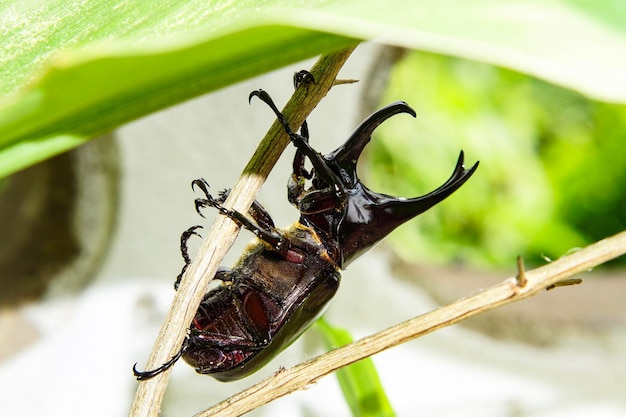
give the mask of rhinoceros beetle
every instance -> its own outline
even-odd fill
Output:
[[[276,229],[269,213],[255,200],[247,215],[222,207],[228,192],[222,192],[217,199],[210,194],[207,182],[203,179],[194,180],[191,187],[200,189],[205,196],[195,200],[196,211],[201,215],[201,208],[212,206],[259,238],[246,251],[233,269],[220,268],[214,278],[221,284],[207,293],[202,300],[181,350],[169,361],[156,369],[142,372],[132,369],[138,380],[148,379],[169,368],[181,357],[201,374],[209,374],[221,381],[232,381],[249,375],[262,367],[301,335],[318,317],[337,291],[340,280],[340,271],[399,226],[443,200],[464,184],[475,171],[478,163],[468,170],[463,167],[464,156],[462,151],[451,176],[442,186],[424,196],[413,198],[399,198],[371,191],[357,177],[357,161],[376,127],[393,115],[407,113],[415,117],[416,113],[404,102],[395,102],[375,112],[359,125],[348,140],[331,153],[323,155],[314,150],[309,143],[308,125],[304,121],[299,134],[294,132],[266,92],[260,89],[251,93],[249,98],[258,97],[273,110],[296,149],[291,177],[288,182],[288,199],[300,212],[300,220],[285,230]],[[195,226],[182,233],[181,250],[185,262],[184,271],[191,261],[187,251],[187,241],[200,226]],[[311,75],[300,71],[294,78],[297,84]],[[304,165],[307,158],[313,168],[308,172]]]

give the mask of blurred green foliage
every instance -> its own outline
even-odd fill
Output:
[[[396,415],[382,385],[372,358],[368,357],[336,371],[335,374],[342,391],[353,417],[395,417]],[[322,336],[327,349],[332,349],[352,343],[353,339],[350,333],[345,329],[333,326],[322,317],[316,322],[316,327]]]
[[[395,233],[391,241],[403,259],[440,262],[459,261],[483,265],[512,265],[517,254],[523,255],[528,264],[544,264],[543,256],[555,259],[569,251],[626,229],[626,106],[592,101],[579,94],[513,71],[470,61],[418,52],[412,52],[402,58],[393,69],[383,100],[384,105],[397,99],[407,101],[418,113],[418,121],[406,116],[398,116],[381,127],[369,150],[369,184],[377,190],[408,197],[426,193],[440,185],[451,172],[460,148],[465,151],[466,167],[480,159],[480,167],[474,176],[450,198]]]

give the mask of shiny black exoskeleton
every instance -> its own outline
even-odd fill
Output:
[[[187,338],[179,354],[157,369],[144,372],[134,371],[137,379],[148,379],[170,367],[180,356],[200,373],[210,375],[221,381],[236,380],[257,371],[298,337],[318,317],[337,290],[340,279],[339,272],[398,226],[430,208],[452,194],[475,172],[478,162],[469,170],[464,168],[462,151],[450,178],[437,189],[421,197],[406,199],[373,192],[363,185],[357,175],[357,161],[376,127],[394,114],[407,113],[415,117],[415,113],[405,102],[395,102],[369,116],[343,145],[327,155],[321,155],[310,146],[306,121],[299,133],[294,133],[267,93],[262,90],[251,92],[250,98],[258,97],[272,108],[296,148],[292,174],[288,184],[288,199],[301,213],[299,221],[284,231],[276,229],[269,214],[256,200],[248,212],[249,217],[222,207],[226,192],[216,199],[209,193],[208,185],[202,178],[191,183],[205,194],[205,198],[196,200],[196,210],[210,205],[256,235],[259,240],[250,246],[233,269],[220,268],[214,277],[222,284],[206,293],[195,316]],[[188,239],[199,226],[186,230],[181,239],[181,247],[186,264],[184,270],[190,262],[186,247]],[[303,167],[307,158],[313,167],[310,173]],[[300,80],[307,77],[305,73],[299,73]]]

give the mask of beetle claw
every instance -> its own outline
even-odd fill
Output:
[[[294,74],[293,79],[294,89],[296,89],[301,85],[305,83],[308,84],[316,84],[314,76],[308,71],[306,70],[301,70],[295,73]]]
[[[186,264],[191,263],[191,259],[188,253],[188,241],[191,236],[195,235],[201,238],[201,235],[196,232],[197,229],[202,229],[203,227],[199,225],[191,227],[182,233],[180,241],[180,247],[182,256]]]
[[[251,103],[253,97],[256,97],[267,103],[266,99],[269,99],[270,103],[272,101],[268,94],[264,91],[264,90],[260,89],[259,90],[255,90],[250,93],[249,96],[249,103]]]
[[[202,236],[194,231],[203,227],[199,225],[191,227],[182,233],[180,240],[180,246],[181,254],[185,263],[174,284],[175,291],[177,290],[181,281],[183,276],[191,262],[191,258],[188,253],[188,239],[193,235],[200,237]]]
[[[195,190],[196,185],[205,195],[204,199],[199,198],[195,200],[195,207],[196,211],[201,217],[205,217],[202,213],[200,209],[208,206],[213,207],[220,211],[223,214],[229,217],[232,217],[229,210],[228,210],[221,205],[220,201],[216,200],[209,192],[209,184],[205,179],[202,178],[192,181],[192,190]]]
[[[133,366],[133,373],[138,381],[142,381],[150,379],[165,371],[174,365],[178,361],[185,351],[188,345],[188,338],[186,338],[180,350],[168,361],[157,368],[147,371],[138,371],[136,368],[137,362]]]
[[[203,199],[196,199],[194,202],[196,212],[202,217],[205,218],[205,217],[201,211],[200,209],[205,207],[209,204],[206,204],[207,200]]]
[[[195,193],[195,188],[196,186],[202,190],[204,194],[208,196],[210,195],[208,190],[210,186],[207,181],[203,178],[198,178],[200,179],[193,180],[191,184],[192,189]]]

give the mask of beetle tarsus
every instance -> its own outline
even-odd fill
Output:
[[[202,178],[192,181],[192,190],[196,186],[200,188],[205,195],[204,199],[199,198],[195,200],[195,207],[197,212],[200,216],[204,217],[200,209],[206,207],[212,207],[218,210],[222,214],[230,218],[236,222],[240,223],[238,217],[242,217],[237,212],[228,209],[223,206],[220,201],[216,199],[210,194],[209,190],[209,184]]]
[[[202,237],[195,231],[203,227],[199,225],[191,227],[182,233],[180,240],[180,246],[181,254],[185,263],[174,284],[175,291],[179,286],[181,280],[184,274],[188,268],[191,262],[191,258],[188,252],[188,241],[190,237],[194,235],[200,237]]]
[[[202,236],[195,231],[203,228],[200,224],[195,226],[191,227],[181,234],[180,245],[181,254],[186,264],[191,264],[191,259],[188,253],[188,241],[190,237],[194,235],[200,237]]]
[[[250,92],[249,101],[250,103],[253,97],[257,97],[269,106],[275,114],[282,126],[285,131],[290,137],[295,134],[292,130],[284,116],[279,110],[268,93],[261,89]]]
[[[312,179],[312,173],[308,172],[304,167],[304,161],[305,155],[301,152],[296,152],[293,163],[293,172],[307,179]],[[294,89],[296,89],[302,84],[306,83],[307,89],[307,95],[309,84],[315,84],[315,80],[312,74],[306,70],[301,70],[293,74],[293,79]],[[300,130],[300,139],[304,141],[308,142],[309,136],[308,124],[306,120],[302,124]]]
[[[179,351],[168,361],[157,368],[147,371],[138,371],[136,368],[137,362],[133,366],[133,373],[138,381],[144,381],[152,378],[165,371],[174,365],[178,361],[185,351],[188,343],[188,339],[185,339],[183,345]]]
[[[309,84],[316,84],[314,76],[308,71],[306,70],[301,70],[295,73],[294,74],[293,79],[294,89],[296,89],[300,86],[306,83],[307,87],[307,94],[308,92],[308,88]]]

